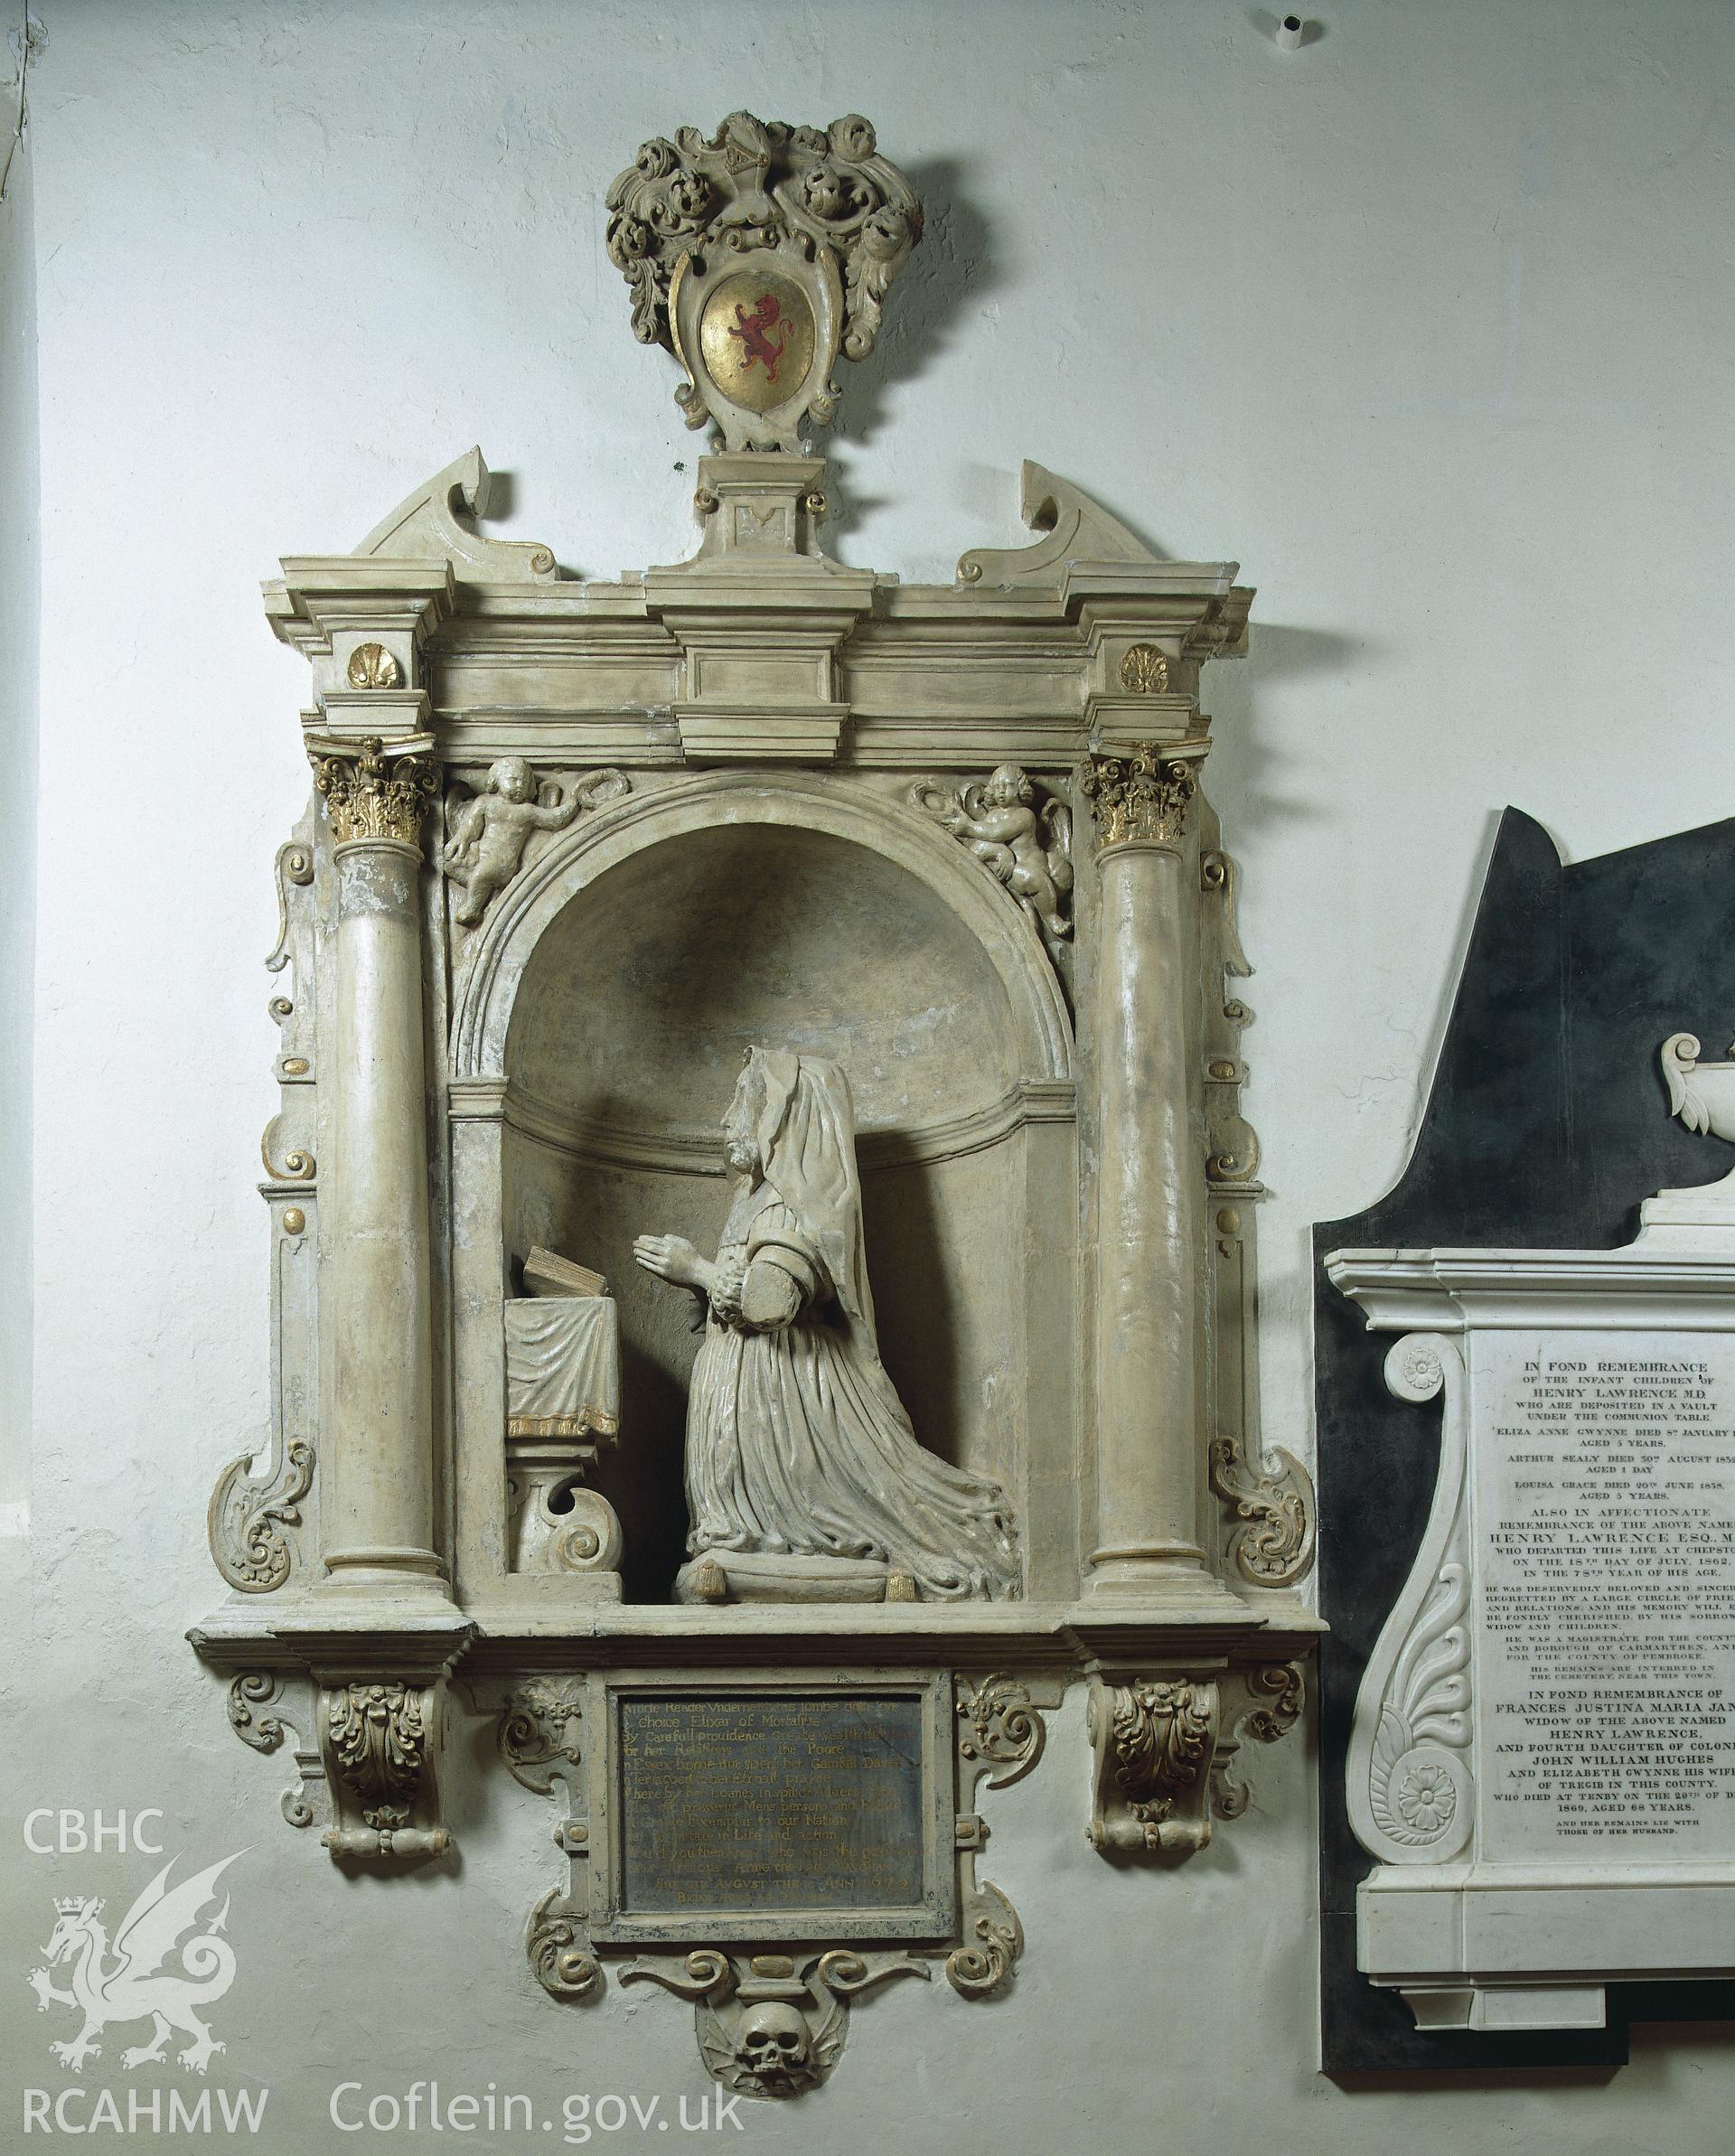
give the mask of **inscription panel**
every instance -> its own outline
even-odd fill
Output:
[[[786,1683],[611,1684],[607,1719],[610,1750],[599,1851],[608,1882],[607,1907],[595,1915],[598,1938],[923,1936],[949,1929],[955,1898],[950,1734],[937,1685],[926,1677],[910,1685],[889,1683],[821,1689]]]
[[[1497,1861],[1658,1864],[1735,1856],[1735,1339],[1714,1332],[1552,1332],[1479,1336],[1476,1385],[1477,1701],[1484,1857]]]

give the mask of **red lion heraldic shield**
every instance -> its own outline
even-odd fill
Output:
[[[750,370],[755,361],[763,364],[768,380],[774,381],[788,334],[774,344],[767,333],[781,316],[780,304],[774,295],[767,293],[761,295],[749,316],[737,303],[735,308],[736,324],[728,327],[727,335],[741,342],[745,348],[744,370]]]

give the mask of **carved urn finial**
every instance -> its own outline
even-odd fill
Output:
[[[646,143],[608,191],[607,252],[632,286],[634,334],[671,351],[689,375],[675,395],[690,426],[716,425],[728,451],[797,450],[803,425],[831,418],[839,391],[830,376],[839,354],[859,360],[870,352],[880,325],[886,292],[922,235],[922,207],[903,174],[877,152],[874,129],[864,117],[849,114],[825,129],[768,123],[737,111],[708,138],[691,127]]]

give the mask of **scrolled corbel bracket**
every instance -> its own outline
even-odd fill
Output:
[[[1211,1776],[1222,1728],[1222,1706],[1218,1683],[1185,1674],[1158,1677],[1107,1671],[1093,1676],[1087,1703],[1087,1729],[1092,1742],[1094,1771],[1093,1811],[1087,1835],[1093,1848],[1109,1856],[1153,1856],[1177,1861],[1205,1847],[1211,1837]]]
[[[321,1680],[317,1701],[317,1737],[333,1804],[333,1824],[321,1839],[334,1861],[367,1863],[423,1860],[445,1854],[453,1841],[441,1815],[438,1764],[444,1732],[445,1690],[443,1676],[429,1683],[422,1674],[381,1673]]]
[[[1214,1666],[1207,1675],[1180,1668],[1150,1674],[1147,1669],[1100,1668],[1092,1678],[1086,1714],[1094,1767],[1093,1814],[1087,1839],[1104,1856],[1179,1862],[1207,1846],[1214,1822],[1238,1819],[1249,1807],[1252,1793],[1237,1773],[1245,1742],[1277,1743],[1299,1724],[1306,1700],[1302,1664],[1273,1658],[1244,1666]]]

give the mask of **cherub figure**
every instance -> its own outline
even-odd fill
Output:
[[[1051,942],[1068,938],[1072,928],[1062,909],[1074,880],[1070,857],[1071,815],[1064,802],[1051,799],[1037,809],[1036,787],[1022,767],[1008,764],[997,767],[986,782],[952,792],[932,781],[918,781],[910,788],[909,800],[958,838],[1022,904]]]
[[[521,756],[498,759],[489,769],[483,790],[458,808],[442,853],[442,866],[447,877],[465,892],[455,917],[465,928],[478,925],[493,896],[517,875],[532,832],[567,829],[582,811],[628,792],[631,783],[624,773],[608,768],[590,773],[566,791],[549,783],[538,789],[531,765]]]

